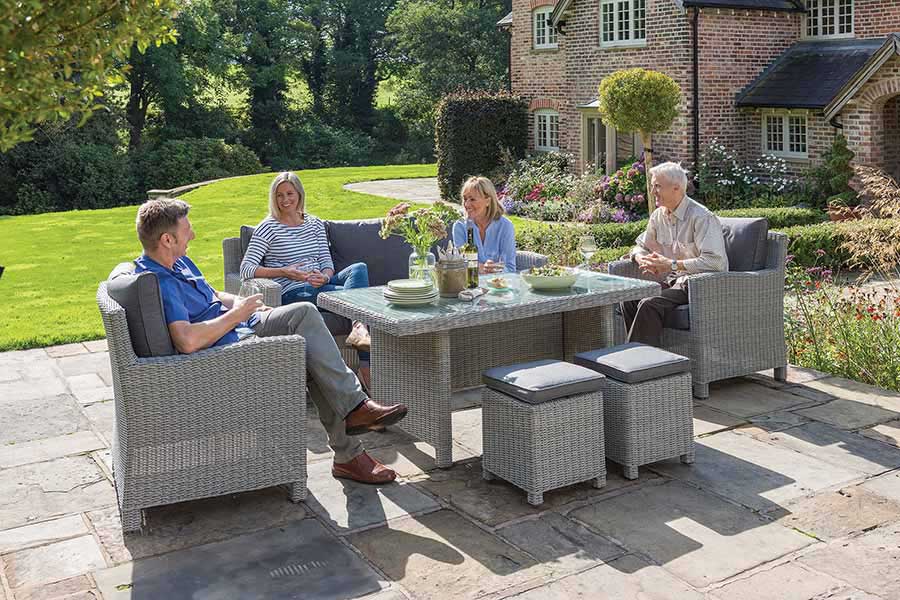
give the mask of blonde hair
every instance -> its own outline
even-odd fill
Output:
[[[496,190],[492,182],[488,178],[481,176],[472,176],[466,180],[461,189],[460,196],[461,203],[464,203],[464,198],[467,191],[476,191],[480,196],[489,198],[488,214],[490,222],[499,219],[505,212],[498,199]]]
[[[275,219],[280,220],[283,216],[280,208],[276,200],[276,190],[279,185],[286,182],[292,184],[298,195],[298,214],[303,215],[305,211],[305,192],[302,184],[299,178],[292,172],[281,172],[273,180],[270,186],[269,195],[269,214]]]

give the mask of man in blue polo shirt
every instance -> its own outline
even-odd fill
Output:
[[[355,436],[400,421],[408,411],[404,405],[382,406],[367,397],[353,373],[345,364],[333,339],[316,307],[310,303],[297,303],[273,309],[264,305],[261,293],[246,298],[213,289],[196,266],[186,255],[189,242],[195,237],[188,216],[190,206],[181,200],[157,199],[145,202],[137,211],[137,232],[145,253],[135,260],[136,272],[149,271],[157,273],[166,321],[173,344],[180,353],[188,353],[239,341],[238,327],[247,327],[260,337],[295,334],[305,337],[310,396],[317,407],[320,419],[329,435],[329,443],[334,451],[333,476],[368,483],[386,483],[396,479],[396,473],[369,456]],[[266,377],[265,373],[255,372],[247,376]],[[270,368],[278,369],[286,366],[274,364]]]

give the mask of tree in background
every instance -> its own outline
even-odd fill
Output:
[[[644,149],[645,171],[648,175],[647,186],[648,215],[654,211],[654,202],[651,192],[650,170],[653,164],[651,140],[653,132],[665,132],[670,128],[678,113],[678,105],[681,99],[681,89],[671,77],[659,72],[638,68],[633,68],[614,72],[602,80],[599,86],[599,111],[603,122],[622,132],[640,132]]]
[[[387,20],[390,54],[385,69],[399,76],[396,105],[400,116],[418,135],[434,140],[435,107],[444,95],[462,88],[477,90],[500,90],[504,88],[507,54],[505,35],[497,30],[496,22],[510,10],[510,0],[399,0]]]
[[[121,78],[125,61],[134,46],[142,53],[148,46],[176,39],[170,16],[176,5],[175,0],[80,0],[76,2],[50,2],[42,0],[0,0],[0,151],[6,151],[21,142],[31,140],[37,123],[79,116],[82,124],[99,107],[110,79]]]

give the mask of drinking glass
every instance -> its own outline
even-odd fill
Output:
[[[493,267],[489,274],[502,274],[505,269],[505,265],[504,260],[502,255],[498,254],[488,254],[488,260],[492,261]]]
[[[595,254],[598,249],[594,237],[591,235],[585,235],[580,238],[579,249],[584,259],[584,263],[588,268],[590,265],[590,259]]]

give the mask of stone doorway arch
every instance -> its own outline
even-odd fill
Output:
[[[859,148],[853,148],[858,153],[856,162],[881,168],[896,179],[900,180],[900,77],[893,77],[867,85],[865,90],[858,98],[856,111],[850,111],[856,114],[855,118],[860,118],[864,124],[867,120],[869,126],[863,129],[864,137],[859,142]]]

